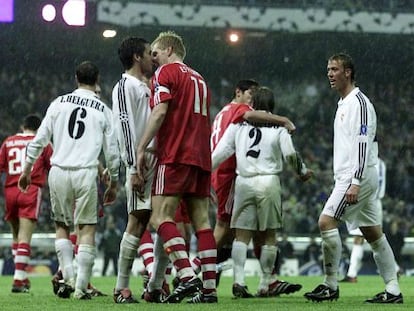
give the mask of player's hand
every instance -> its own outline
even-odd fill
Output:
[[[314,175],[314,171],[310,169],[307,169],[307,170],[306,174],[302,175],[299,176],[299,179],[303,182],[305,182],[312,178]]]
[[[27,192],[27,191],[29,187],[31,182],[31,177],[29,173],[29,175],[23,174],[19,177],[18,183],[18,187],[21,192]]]
[[[138,196],[141,201],[144,202],[145,182],[143,186],[138,176],[138,174],[131,174],[130,176],[130,180],[131,190],[138,193]]]
[[[110,185],[110,176],[108,168],[106,168],[102,170],[99,175],[100,181],[102,183],[106,186],[109,187]]]
[[[137,176],[136,186],[136,190],[140,193],[144,193],[145,181],[145,174],[147,170],[147,167],[145,159],[145,151],[143,150],[137,150],[136,158],[137,164],[137,172],[136,176]]]
[[[288,131],[291,135],[292,134],[296,131],[296,127],[293,122],[288,119],[287,119],[284,126]]]
[[[103,205],[105,206],[113,204],[115,202],[117,194],[117,182],[112,182],[112,180],[109,186],[105,191],[103,199]]]
[[[348,189],[345,194],[346,200],[349,204],[354,204],[358,202],[358,197],[360,189],[360,187],[359,185],[351,184],[351,185]]]

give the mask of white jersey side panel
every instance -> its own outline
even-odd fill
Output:
[[[124,73],[113,89],[112,96],[113,107],[112,105],[114,123],[116,128],[121,155],[124,165],[135,172],[136,170],[136,150],[137,144],[140,140],[144,132],[147,121],[151,113],[150,104],[149,106],[150,91],[145,83],[128,74]],[[153,148],[153,142],[151,142],[149,148]]]

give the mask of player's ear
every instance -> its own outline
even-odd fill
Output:
[[[349,78],[351,77],[352,71],[350,68],[345,68],[344,72],[345,72],[346,77]]]
[[[171,56],[174,51],[172,46],[168,46],[170,47],[167,47],[167,53],[168,57]]]
[[[136,53],[134,53],[133,58],[135,61],[140,62],[141,58],[141,56]]]

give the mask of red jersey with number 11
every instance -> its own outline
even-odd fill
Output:
[[[152,79],[151,92],[151,99],[150,103],[152,108],[157,105],[164,102],[168,102],[168,111],[163,123],[158,132],[156,138],[158,161],[159,164],[177,163],[197,166],[206,171],[211,171],[210,136],[211,131],[209,110],[210,106],[210,92],[206,82],[200,74],[183,63],[179,62],[175,62],[159,67]]]

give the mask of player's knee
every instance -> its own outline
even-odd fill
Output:
[[[322,214],[319,219],[318,222],[318,224],[320,231],[325,231],[337,228],[337,221],[333,218],[329,216]]]

